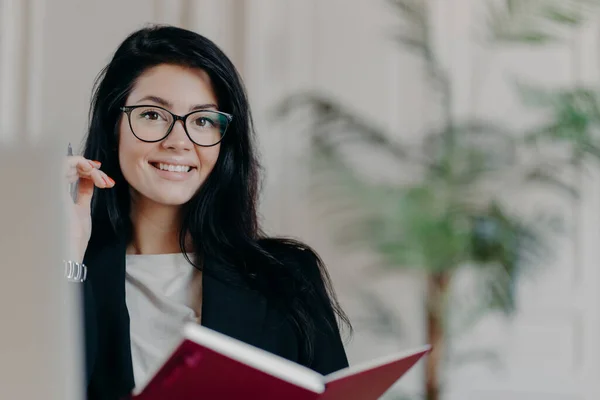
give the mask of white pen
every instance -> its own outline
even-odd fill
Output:
[[[69,185],[69,190],[74,203],[77,201],[78,183],[78,179],[76,182],[74,182]],[[73,156],[73,153],[71,144],[69,141],[68,147],[67,156]]]

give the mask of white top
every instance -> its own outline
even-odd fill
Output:
[[[201,273],[188,262],[182,253],[174,254],[142,255],[126,255],[126,302],[130,318],[131,347],[134,377],[136,382],[145,382],[149,373],[154,373],[163,360],[174,348],[182,337],[182,327],[190,321],[200,323]]]

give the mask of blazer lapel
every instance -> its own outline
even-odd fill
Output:
[[[85,262],[88,267],[88,279],[90,283],[85,304],[86,314],[86,349],[94,355],[87,360],[89,377],[92,382],[101,387],[110,387],[118,393],[127,393],[134,387],[134,381],[131,354],[129,313],[126,306],[125,289],[125,241],[119,237],[114,237],[109,241],[106,236],[102,240],[91,241],[86,253]],[[88,314],[96,320],[90,323]]]
[[[267,306],[265,298],[257,292],[252,290],[242,282],[241,276],[233,281],[220,277],[218,266],[213,263],[206,268],[203,273],[202,306],[201,325],[252,345],[260,347],[262,339]]]

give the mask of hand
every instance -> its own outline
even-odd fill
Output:
[[[65,176],[68,183],[73,183],[79,180],[76,203],[69,197],[67,208],[69,220],[69,241],[71,261],[82,262],[91,234],[91,202],[94,192],[94,186],[103,189],[114,187],[115,183],[110,177],[100,170],[101,164],[96,161],[88,160],[80,156],[67,156],[65,164]]]

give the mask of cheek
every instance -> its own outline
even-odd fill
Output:
[[[126,175],[134,159],[135,147],[132,142],[132,136],[129,131],[129,127],[126,122],[122,118],[120,125],[119,133],[118,150],[120,164],[123,171],[124,175]]]
[[[128,181],[134,177],[137,167],[143,163],[146,154],[150,150],[151,144],[142,143],[137,140],[129,130],[129,127],[127,123],[122,121],[120,125],[118,150],[119,160],[122,172],[124,176]]]
[[[205,177],[209,175],[214,168],[218,159],[220,151],[220,143],[219,145],[207,148],[199,148],[197,151],[197,155],[199,160],[202,167],[201,175]]]

